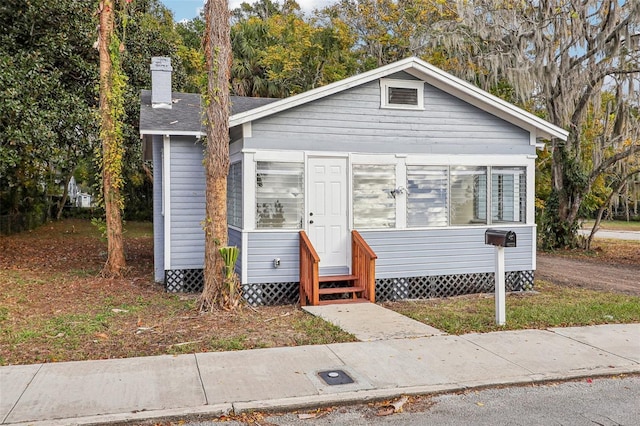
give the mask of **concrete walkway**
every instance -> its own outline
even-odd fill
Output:
[[[457,336],[441,335],[337,344],[169,356],[0,367],[0,424],[60,425],[117,422],[197,414],[218,415],[232,410],[236,412],[270,409],[286,410],[330,404],[357,402],[402,395],[461,390],[474,387],[524,383],[640,372],[640,324],[630,324],[536,330],[511,331]],[[351,384],[327,385],[318,373],[341,370],[353,379]]]
[[[439,330],[373,303],[357,303],[353,304],[339,304],[316,306],[304,306],[302,309],[331,323],[352,334],[360,341],[369,341],[408,338],[426,337],[446,334]]]

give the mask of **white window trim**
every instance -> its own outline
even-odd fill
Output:
[[[230,157],[228,180],[231,173],[231,167],[237,164],[240,164],[240,179],[239,183],[241,191],[240,204],[241,202],[240,211],[241,209],[240,222],[240,226],[236,225],[228,224],[228,228],[237,230],[241,231],[242,230],[244,211],[245,206],[244,201],[244,181],[243,183],[244,168],[245,168],[240,155]]]
[[[424,82],[420,80],[401,80],[381,78],[380,80],[381,96],[381,108],[384,109],[418,110],[424,110]],[[389,87],[402,88],[417,89],[417,105],[395,104],[390,104],[388,101],[388,91]]]

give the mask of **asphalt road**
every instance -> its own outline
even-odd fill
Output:
[[[299,413],[320,413],[315,418],[301,419],[297,413],[266,415],[258,420],[257,424],[270,425],[311,425],[315,426],[346,425],[352,426],[365,425],[430,425],[447,426],[472,425],[476,426],[519,425],[527,426],[548,425],[578,426],[587,425],[640,425],[640,376],[610,378],[582,379],[578,381],[469,391],[465,393],[421,397],[415,402],[405,404],[402,412],[384,416],[378,416],[381,405],[377,404],[337,407],[329,411],[319,410],[306,410]],[[206,426],[220,424],[212,422],[190,422],[178,423],[187,426]],[[230,421],[224,425],[244,425],[249,423]]]
[[[597,238],[610,239],[627,240],[640,241],[640,232],[636,231],[616,231],[600,230],[596,232],[594,237]],[[588,230],[580,230],[579,232],[584,235],[590,235],[590,229]]]

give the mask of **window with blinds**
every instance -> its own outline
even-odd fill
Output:
[[[302,227],[304,204],[304,169],[302,163],[271,162],[257,162],[256,169],[256,227],[260,229],[283,228],[298,229]]]
[[[396,178],[395,165],[353,165],[353,212],[355,228],[394,228],[396,221],[396,202],[391,192],[396,186]]]
[[[242,226],[242,162],[237,162],[230,165],[227,181],[227,221],[229,225],[241,228]]]
[[[447,167],[416,166],[407,166],[407,227],[448,226],[448,185],[449,187],[448,177],[449,171]]]
[[[491,171],[491,215],[492,223],[507,222],[517,222],[522,223],[526,222],[526,169],[523,167],[494,167]]]
[[[452,167],[450,171],[450,191],[451,195],[450,216],[450,221],[451,225],[487,224],[487,167]]]

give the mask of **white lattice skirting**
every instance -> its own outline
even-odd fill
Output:
[[[446,297],[468,294],[489,293],[494,291],[494,273],[478,273],[471,274],[388,278],[376,280],[376,301],[381,302],[408,299],[424,299]],[[299,302],[299,282],[281,282],[279,283],[267,283],[247,284],[243,285],[243,297],[251,306],[293,304]],[[179,292],[190,293],[202,291],[203,283],[203,271],[199,269],[166,270],[165,277],[166,292]],[[505,284],[507,291],[525,291],[532,290],[534,285],[534,271],[513,271],[506,274]]]

